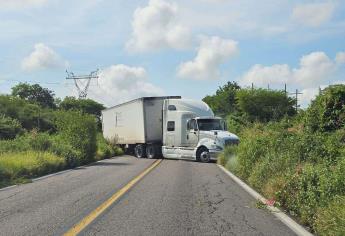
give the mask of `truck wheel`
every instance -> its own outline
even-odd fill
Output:
[[[210,156],[209,152],[207,148],[200,148],[197,153],[197,160],[201,162],[206,163],[210,162]]]
[[[134,152],[136,157],[139,158],[144,158],[145,156],[145,146],[141,144],[139,144],[135,146]]]
[[[148,145],[146,148],[146,154],[147,158],[151,159],[156,158],[157,152],[156,146],[154,145]]]

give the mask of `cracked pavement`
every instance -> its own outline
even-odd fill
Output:
[[[295,235],[293,232],[266,210],[255,208],[256,201],[219,169],[214,163],[206,164],[188,161],[170,160],[165,160],[142,180],[116,204],[101,217],[84,231],[82,235],[277,235],[281,236],[288,235]]]
[[[292,231],[267,210],[255,208],[256,201],[217,167],[215,163],[206,164],[189,161],[171,160],[163,160],[162,162],[85,229],[81,234],[86,235],[231,235],[295,235]],[[80,168],[31,183],[0,191],[0,235],[61,235],[143,171],[156,160],[138,159],[128,156],[122,156],[117,158],[103,161],[90,166]]]

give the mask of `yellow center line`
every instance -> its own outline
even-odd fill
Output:
[[[117,192],[99,206],[88,215],[81,220],[80,222],[75,225],[64,234],[64,236],[73,236],[78,234],[97,218],[99,216],[117,200],[136,184],[139,181],[147,174],[151,171],[158,165],[159,165],[162,160],[160,159],[161,160],[156,160],[153,164],[140,174],[133,179],[127,184]]]

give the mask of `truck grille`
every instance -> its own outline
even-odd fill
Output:
[[[237,139],[229,139],[225,140],[225,146],[232,145],[238,145],[239,144],[239,140]]]

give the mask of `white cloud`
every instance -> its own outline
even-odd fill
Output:
[[[179,77],[200,80],[210,80],[219,79],[220,75],[219,66],[225,62],[233,56],[238,50],[236,41],[228,39],[223,39],[214,35],[213,37],[203,37],[201,40],[199,48],[198,48],[196,57],[191,61],[183,62],[179,67],[177,72]]]
[[[265,66],[258,64],[255,65],[249,69],[249,71],[245,73],[241,79],[241,83],[246,85],[250,85],[251,83],[258,84],[262,86],[269,84],[283,83],[287,83],[290,80],[291,76],[291,71],[289,65],[285,64],[277,64],[270,66]]]
[[[315,98],[319,93],[319,87],[314,87],[312,88],[307,88],[302,90],[300,96],[299,94],[298,101],[300,105],[301,103],[301,107],[307,107],[307,106],[310,102],[311,101],[315,99]]]
[[[146,70],[141,67],[131,67],[126,65],[120,64],[116,64],[118,65],[113,65],[105,69],[100,73],[98,82],[100,87],[90,87],[90,97],[95,99],[110,106],[133,99],[145,96],[157,96],[163,94],[163,90],[149,82],[147,76]]]
[[[335,64],[324,52],[314,52],[304,56],[300,60],[300,68],[293,69],[293,76],[292,80],[296,83],[305,86],[314,86],[321,83],[329,81],[336,69]]]
[[[190,32],[187,28],[178,23],[177,18],[177,14],[178,8],[176,4],[166,2],[162,0],[150,0],[148,6],[144,7],[140,7],[135,10],[132,23],[132,35],[126,46],[129,51],[146,51],[164,48],[184,49],[190,45]]]
[[[258,64],[253,66],[245,73],[240,77],[239,81],[242,86],[250,86],[252,82],[255,86],[266,87],[268,84],[272,87],[284,88],[283,87],[285,83],[290,87],[294,87],[302,90],[302,94],[300,98],[304,107],[312,99],[313,99],[318,92],[319,86],[324,87],[328,84],[340,83],[341,82],[336,80],[341,74],[341,69],[340,64],[345,62],[345,53],[339,52],[334,60],[330,59],[324,52],[312,52],[312,53],[302,56],[300,60],[299,67],[293,68],[286,64],[275,64],[271,66],[265,66]]]
[[[241,84],[245,85],[249,85],[253,83],[259,86],[266,86],[267,84],[276,85],[280,85],[285,83],[295,85],[306,87],[312,87],[316,85],[330,81],[333,77],[337,69],[336,62],[331,60],[324,52],[314,52],[303,56],[300,60],[300,64],[298,68],[292,68],[286,64],[277,64],[270,66],[264,66],[259,64],[255,65],[248,70],[240,79]]]
[[[47,3],[49,1],[47,0],[0,0],[0,10],[3,9],[11,9],[15,10],[16,9],[20,9],[28,7],[40,7]]]
[[[338,52],[336,55],[335,61],[339,64],[345,64],[345,52]]]
[[[42,69],[46,69],[59,68],[68,67],[68,62],[63,60],[54,50],[47,46],[42,43],[39,43],[34,46],[34,50],[28,57],[24,58],[21,65],[23,70],[28,71],[32,71]]]
[[[332,16],[333,12],[335,8],[335,4],[331,2],[328,2],[324,3],[314,3],[297,5],[293,10],[292,15],[291,14],[292,19],[299,23],[301,23],[305,25],[313,27],[317,27],[328,21]]]

